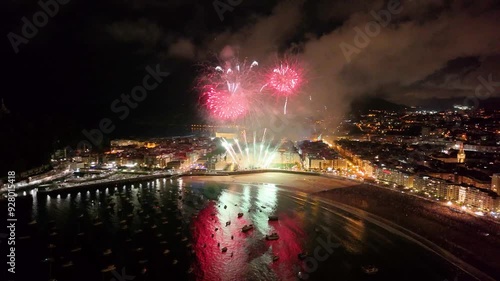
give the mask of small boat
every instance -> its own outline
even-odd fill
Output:
[[[183,242],[188,240],[187,237],[183,237],[181,241]]]
[[[78,247],[71,250],[71,252],[74,252],[72,253],[77,252],[78,252],[82,250],[82,248]]]
[[[175,265],[179,262],[175,259],[174,260],[172,264]]]
[[[243,215],[243,213],[238,213],[238,218],[241,218]]]
[[[31,238],[30,236],[23,236],[18,238],[21,240],[23,240]]]
[[[279,235],[277,233],[273,233],[270,235],[266,235],[266,240],[277,240],[279,239]]]
[[[160,244],[167,244],[167,241],[163,240],[164,241],[160,241]]]
[[[112,250],[110,249],[106,249],[103,253],[104,256],[110,255],[112,252]]]
[[[32,220],[32,221],[27,224],[29,225],[33,225],[37,224],[37,221],[36,220]]]
[[[378,272],[379,270],[378,268],[373,265],[366,265],[361,267],[363,271],[367,274],[374,274]]]
[[[144,251],[143,250],[143,248],[140,247],[135,250],[138,252]]]
[[[114,265],[109,265],[109,266],[101,270],[101,272],[105,273],[106,272],[110,272],[116,270],[116,266]]]
[[[268,217],[269,221],[277,221],[278,220],[278,216],[276,215],[272,215]]]
[[[248,225],[244,225],[242,228],[242,232],[248,232],[248,231],[253,229],[254,228],[252,224]]]
[[[64,268],[70,267],[74,265],[72,261],[69,261],[65,263],[61,266]]]
[[[164,250],[163,254],[166,255],[171,251],[167,249],[165,250]]]

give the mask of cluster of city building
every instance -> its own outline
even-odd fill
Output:
[[[294,169],[324,172],[380,184],[409,191],[422,196],[481,211],[500,212],[500,142],[498,124],[498,112],[468,111],[458,108],[450,111],[424,111],[388,112],[380,110],[372,110],[367,114],[345,120],[332,134],[323,134],[310,140],[294,141],[282,140],[272,162],[271,168]],[[100,154],[90,152],[71,156],[72,169],[92,167],[139,169],[155,169],[190,170],[194,169],[225,170],[232,161],[221,143],[222,139],[230,140],[237,137],[237,127],[224,130],[216,126],[200,125],[192,125],[194,135],[187,137],[163,138],[140,140],[130,140],[126,139],[112,140],[108,151]],[[68,157],[64,152],[58,151],[54,158]],[[355,134],[351,134],[353,126],[359,132]]]
[[[316,160],[323,164],[309,165],[313,169],[332,169],[352,176],[402,189],[406,189],[423,196],[478,211],[500,212],[500,189],[499,185],[500,169],[500,133],[498,121],[500,111],[466,110],[456,108],[458,110],[438,111],[410,111],[397,113],[375,110],[343,122],[344,134],[337,133],[333,136],[323,136],[323,148],[326,144],[339,155]],[[348,134],[353,130],[345,130],[348,126],[357,128],[358,134]],[[309,159],[306,163],[316,163]],[[339,159],[346,159],[346,163]]]

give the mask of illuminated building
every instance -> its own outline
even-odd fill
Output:
[[[463,144],[461,144],[460,149],[457,155],[457,162],[460,163],[464,163],[465,161],[465,157],[466,157],[464,149]]]
[[[235,133],[217,132],[216,131],[215,136],[218,138],[223,138],[228,140],[235,139],[237,136],[237,134]]]
[[[144,146],[144,142],[135,140],[119,139],[115,140],[111,140],[111,147],[115,147],[132,146]]]
[[[500,195],[500,173],[495,173],[497,174],[493,174],[492,179],[491,186],[491,190],[497,194]]]

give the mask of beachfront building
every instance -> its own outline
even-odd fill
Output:
[[[491,190],[497,194],[498,195],[500,195],[500,173],[495,173],[497,174],[493,174],[491,184]]]
[[[447,188],[449,184],[444,180],[442,179],[431,177],[427,175],[419,175],[415,177],[413,188],[416,190],[423,193],[429,197],[433,197],[438,198],[440,194],[444,193],[443,190]]]
[[[449,184],[447,185],[441,185],[438,189],[438,198],[448,201],[457,201],[459,200],[459,196],[461,185]]]
[[[394,184],[398,186],[413,187],[414,183],[414,177],[412,174],[405,172],[400,169],[394,168],[390,168],[383,166],[375,165],[373,168],[373,174],[378,180],[383,181],[390,184]]]
[[[300,167],[301,160],[300,156],[297,152],[293,151],[291,151],[279,150],[274,158],[272,158],[271,165],[271,167],[276,168],[289,168],[296,167],[294,166]]]
[[[315,156],[307,156],[304,162],[305,168],[309,170],[344,170],[348,168],[348,164],[346,160],[342,158],[332,158],[330,159],[317,157]]]
[[[478,188],[470,186],[460,186],[458,200],[458,202],[464,205],[488,211],[493,211],[498,210],[498,203],[499,199],[497,194],[489,190],[483,189]]]

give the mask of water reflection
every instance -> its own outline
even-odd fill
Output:
[[[82,191],[63,196],[34,197],[32,217],[38,220],[39,226],[30,233],[33,241],[26,249],[25,255],[33,266],[33,271],[48,277],[48,264],[39,262],[48,257],[55,258],[51,273],[57,280],[112,280],[113,274],[100,271],[113,264],[119,269],[126,266],[128,274],[137,276],[137,280],[165,280],[166,276],[176,276],[180,280],[194,279],[199,280],[296,280],[298,272],[308,270],[305,261],[299,258],[299,254],[314,256],[315,251],[321,246],[320,239],[340,242],[344,246],[328,256],[310,276],[309,280],[330,280],[334,276],[347,280],[365,280],[367,276],[358,268],[366,261],[379,262],[380,267],[387,270],[371,279],[376,280],[443,280],[450,276],[451,269],[442,261],[426,253],[417,247],[371,224],[317,201],[307,194],[287,192],[272,184],[255,185],[223,184],[185,181],[157,180],[136,184],[103,187],[101,191]],[[399,267],[404,272],[419,271],[419,276],[406,275],[402,279]],[[75,265],[62,271],[62,265],[70,259]],[[266,240],[266,236],[274,232],[280,237],[276,240]],[[243,226],[253,224],[255,229],[246,232],[242,231]],[[276,215],[278,220],[269,220],[269,215]]]

